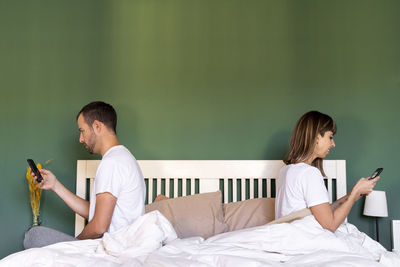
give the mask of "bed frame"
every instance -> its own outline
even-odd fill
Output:
[[[219,190],[223,191],[223,202],[225,203],[261,197],[275,197],[275,181],[278,176],[279,170],[285,164],[280,160],[137,160],[145,177],[146,189],[146,203],[152,203],[158,194],[163,194],[169,197],[177,197],[200,193],[211,192]],[[331,202],[338,199],[346,194],[346,167],[345,160],[324,160],[324,170],[327,176],[325,181],[329,194]],[[97,168],[101,160],[77,160],[77,171],[76,192],[78,196],[88,200],[93,184]],[[85,219],[76,214],[75,229],[75,235],[77,235],[83,230],[85,223]]]

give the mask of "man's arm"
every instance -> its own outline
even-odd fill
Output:
[[[76,213],[87,219],[88,219],[89,215],[89,202],[81,198],[73,193],[57,180],[56,176],[50,171],[44,169],[40,169],[41,174],[44,179],[38,184],[41,189],[48,190],[53,190],[72,210]],[[35,178],[36,181],[36,175]]]
[[[76,237],[79,239],[93,239],[102,237],[105,232],[106,232],[110,225],[115,206],[116,204],[117,198],[110,193],[106,192],[102,193],[96,195],[96,202],[95,211],[94,215],[92,219],[84,228],[81,234]]]

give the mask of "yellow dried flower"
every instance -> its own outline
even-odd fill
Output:
[[[30,167],[28,167],[26,174],[26,178],[28,181],[28,186],[30,194],[30,202],[32,210],[33,218],[33,226],[37,226],[39,223],[38,219],[39,217],[40,200],[41,200],[42,189],[39,188],[37,182],[36,184],[32,175],[32,171]],[[38,162],[37,167],[38,169],[42,169],[42,165]],[[46,161],[45,165],[46,165],[54,159]]]

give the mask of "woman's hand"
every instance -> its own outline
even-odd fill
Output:
[[[375,177],[377,178],[371,179],[369,181],[369,178],[360,178],[360,180],[354,185],[352,191],[351,189],[351,194],[354,194],[355,200],[356,202],[361,196],[370,194],[372,191],[377,182],[380,178],[380,176]]]
[[[38,183],[39,188],[46,190],[55,190],[56,183],[58,182],[55,175],[50,171],[45,169],[39,169],[40,172],[43,179],[40,183]],[[32,174],[35,180],[35,182],[37,182],[37,178],[33,172]]]

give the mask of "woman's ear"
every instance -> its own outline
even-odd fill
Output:
[[[318,144],[318,143],[322,137],[321,134],[318,133],[316,139],[316,144]]]

